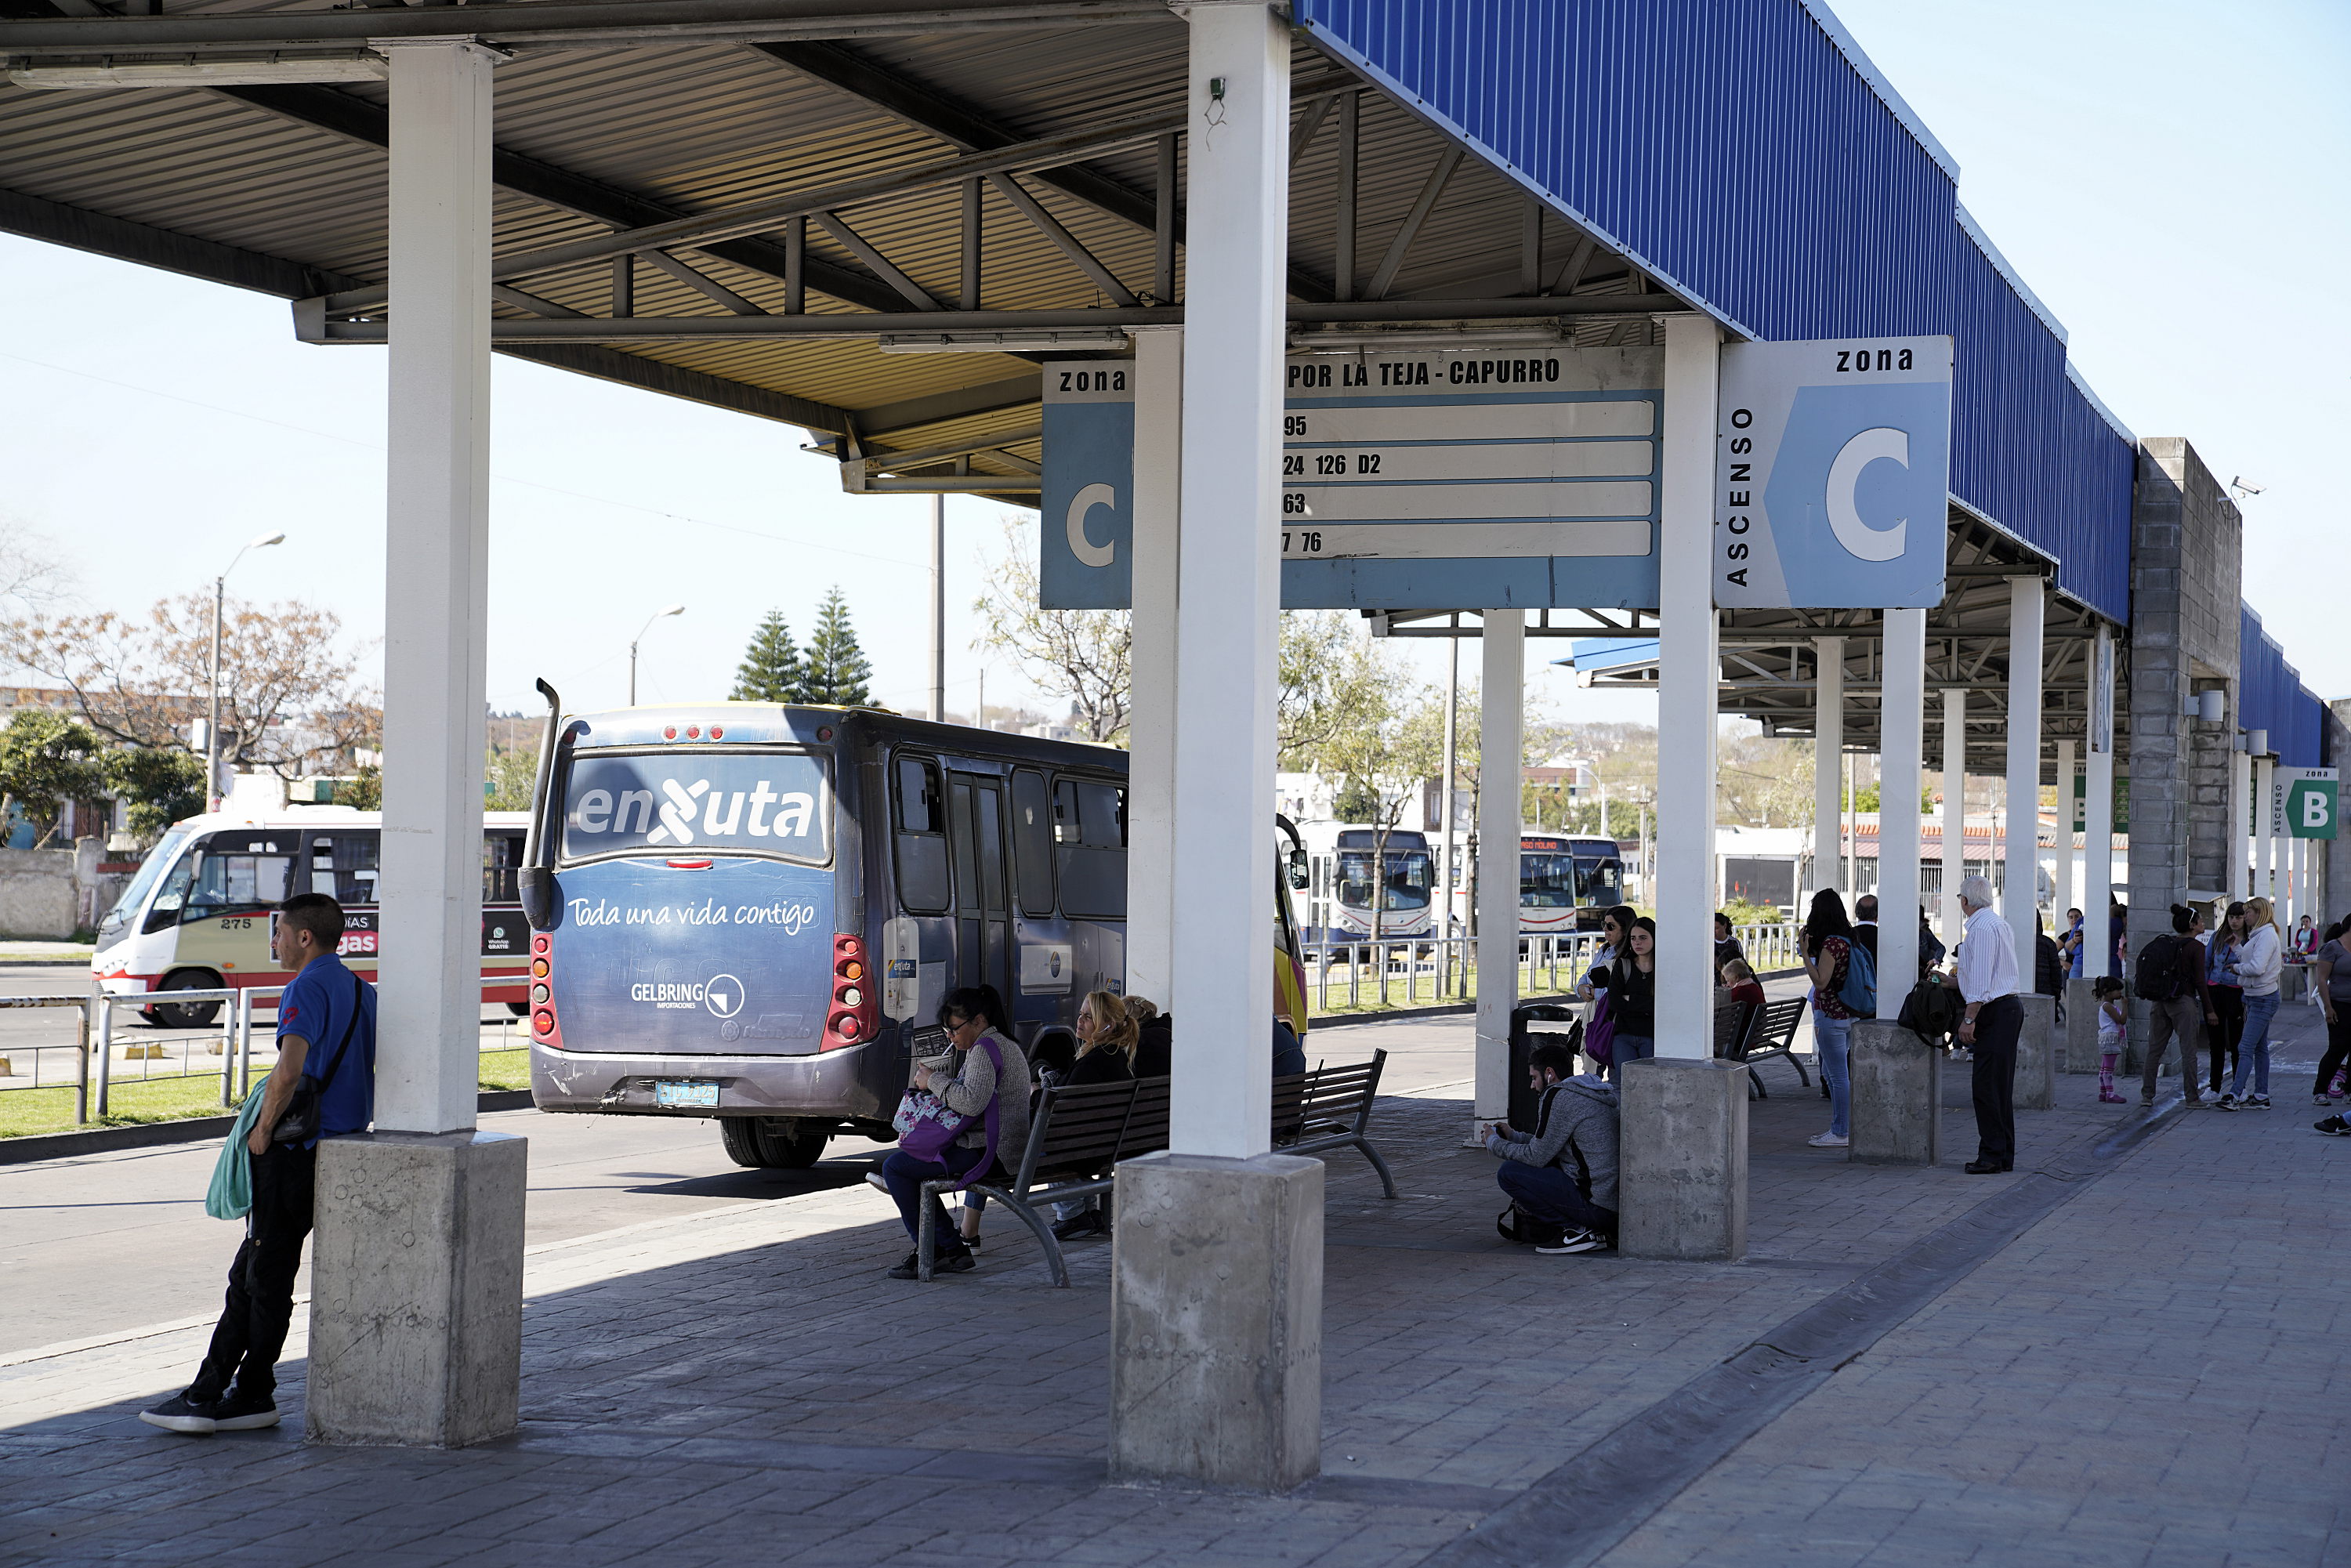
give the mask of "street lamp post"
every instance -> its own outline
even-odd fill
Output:
[[[246,551],[280,545],[287,536],[281,531],[250,540],[215,580],[215,599],[212,632],[206,736],[206,810],[217,810],[221,795],[218,775],[219,763],[220,674],[223,636],[225,579]]]
[[[629,706],[633,707],[637,702],[637,683],[638,644],[643,635],[658,619],[684,614],[686,606],[681,602],[662,609],[650,617],[631,643],[629,652]]]

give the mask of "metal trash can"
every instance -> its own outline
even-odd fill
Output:
[[[1529,1061],[1535,1047],[1548,1042],[1574,1048],[1580,1037],[1568,1027],[1579,1017],[1579,1003],[1547,1000],[1522,1002],[1513,1009],[1510,1039],[1509,1121],[1513,1127],[1532,1133],[1540,1114],[1541,1094],[1529,1086]],[[1534,1027],[1546,1024],[1558,1026],[1553,1028]]]

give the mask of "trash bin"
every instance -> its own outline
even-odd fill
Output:
[[[1541,1094],[1529,1086],[1529,1061],[1535,1047],[1550,1042],[1575,1049],[1581,1034],[1570,1027],[1578,1018],[1578,1004],[1560,1001],[1531,1001],[1519,1004],[1512,1011],[1510,1038],[1509,1121],[1513,1127],[1532,1133],[1540,1114]]]

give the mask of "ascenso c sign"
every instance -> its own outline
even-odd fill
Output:
[[[1953,340],[1948,336],[1727,345],[1721,359],[1714,570],[1716,603],[1725,607],[1932,608],[1944,592]]]

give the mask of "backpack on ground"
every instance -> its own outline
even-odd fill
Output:
[[[2141,947],[2134,972],[2134,991],[2137,997],[2158,1002],[2169,1002],[2182,994],[2185,978],[2180,962],[2180,938],[2169,936],[2158,936]]]
[[[1843,1006],[1856,1018],[1874,1018],[1876,1013],[1877,983],[1874,956],[1857,942],[1847,940],[1848,955],[1845,977],[1836,994]]]
[[[1497,1217],[1497,1229],[1503,1239],[1519,1245],[1532,1246],[1558,1245],[1563,1239],[1565,1228],[1558,1222],[1537,1218],[1514,1202]]]

